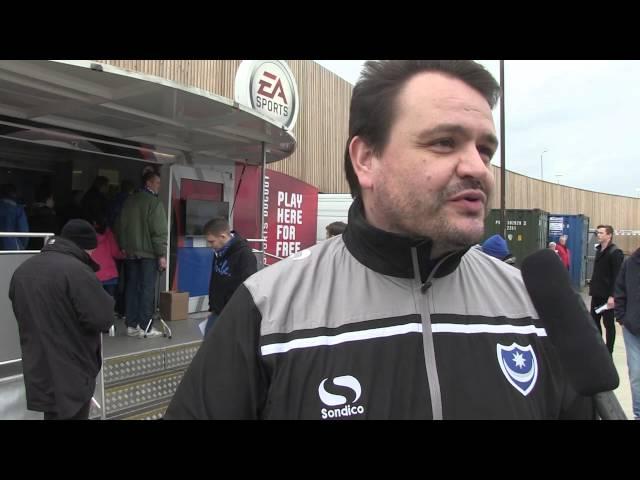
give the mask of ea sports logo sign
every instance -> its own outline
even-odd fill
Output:
[[[273,60],[257,61],[243,61],[240,66],[236,75],[235,88],[235,100],[248,107],[283,125],[289,130],[293,129],[297,117],[299,101],[297,87],[292,72],[284,61]]]

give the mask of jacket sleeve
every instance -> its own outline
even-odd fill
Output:
[[[124,208],[120,213],[115,219],[113,228],[113,232],[120,249],[124,250],[123,220],[122,220]]]
[[[187,370],[163,418],[171,420],[180,419],[206,420],[211,419],[257,419],[261,418],[267,395],[268,385],[267,375],[261,360],[259,350],[260,326],[261,317],[248,290],[241,285],[224,309],[213,327],[208,333],[201,346]]]
[[[112,258],[121,260],[125,258],[113,233],[110,229],[107,232],[108,239],[110,252]]]
[[[18,207],[17,216],[17,224],[18,230],[16,231],[23,232],[29,232],[28,219],[25,211],[23,207]],[[29,239],[28,237],[22,237],[17,239],[22,249],[26,249]]]
[[[76,269],[67,277],[68,281],[69,294],[75,311],[78,316],[79,322],[89,330],[104,332],[108,331],[114,322],[114,300],[104,289],[94,273],[89,267]]]
[[[151,240],[153,246],[154,254],[158,257],[166,256],[168,228],[166,214],[161,202],[157,201],[150,212],[149,229]]]
[[[571,387],[567,387],[567,392],[564,400],[564,404],[559,417],[560,420],[596,420],[596,408],[595,403],[592,397],[586,397],[578,395]]]
[[[615,293],[614,297],[615,307],[615,317],[618,321],[622,321],[626,313],[627,294],[626,289],[626,270],[628,266],[628,260],[623,263],[623,264],[617,277],[615,285]]]
[[[612,277],[610,277],[614,280],[610,283],[611,287],[609,292],[609,296],[614,296],[615,287],[616,281],[624,259],[624,254],[621,249],[616,249],[611,255],[611,267]]]
[[[229,301],[236,289],[248,278],[253,274],[257,272],[257,261],[255,256],[251,252],[250,248],[246,248],[241,250],[237,256],[237,260],[231,271],[231,276],[228,291],[227,298],[223,299],[225,304]]]

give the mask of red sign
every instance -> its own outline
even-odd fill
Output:
[[[316,243],[318,189],[293,177],[267,169],[266,173],[264,193],[265,205],[264,237],[267,241],[266,252],[281,258],[285,258]],[[233,218],[234,228],[245,238],[260,239],[260,190],[261,172],[259,167],[236,165],[236,189],[237,199],[233,208]],[[266,264],[271,264],[278,260],[266,256]],[[261,249],[260,243],[252,242],[251,247]]]

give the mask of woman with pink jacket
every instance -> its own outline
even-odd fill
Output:
[[[119,276],[115,261],[117,259],[123,259],[124,256],[111,229],[106,226],[106,221],[95,221],[93,222],[97,235],[98,243],[96,248],[91,254],[92,259],[100,266],[97,276],[106,291],[114,298]]]

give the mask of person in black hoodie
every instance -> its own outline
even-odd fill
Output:
[[[97,245],[96,231],[87,221],[75,219],[66,223],[59,236],[51,238],[38,254],[27,260],[15,270],[10,283],[9,295],[17,322],[22,352],[22,360],[28,410],[44,412],[44,420],[73,419],[88,419],[91,399],[95,391],[96,379],[102,365],[100,332],[106,332],[113,324],[113,299],[103,288],[95,273],[100,268],[88,255]]]
[[[624,262],[616,281],[615,294],[615,318],[623,326],[623,336],[625,345],[631,390],[633,414],[636,420],[640,420],[640,247]]]
[[[235,291],[246,279],[257,271],[257,261],[245,239],[236,232],[231,230],[228,221],[223,217],[216,217],[208,222],[204,227],[204,233],[208,243],[214,250],[214,255],[209,290],[209,308],[211,312],[205,328],[205,336],[210,329]]]
[[[106,195],[109,187],[109,178],[102,176],[97,176],[94,181],[90,189],[87,191],[82,199],[82,205],[84,217],[87,221],[92,222],[97,219],[106,218],[108,213],[108,199]]]
[[[612,354],[616,335],[614,320],[614,291],[616,279],[624,259],[624,253],[612,242],[613,232],[613,227],[609,225],[598,225],[596,232],[599,244],[596,248],[596,254],[592,276],[589,286],[589,294],[592,298],[591,303],[591,315],[600,333],[602,333],[600,318],[602,317],[606,332],[606,346]],[[607,309],[600,313],[596,313],[596,309],[607,304]]]
[[[35,196],[35,200],[28,212],[28,221],[31,233],[52,233],[56,235],[60,234],[60,224],[59,219],[54,209],[55,205],[52,192],[50,188],[47,184],[43,184],[37,190]],[[27,249],[30,250],[40,250],[44,244],[44,238],[40,237],[33,237],[29,239]]]

